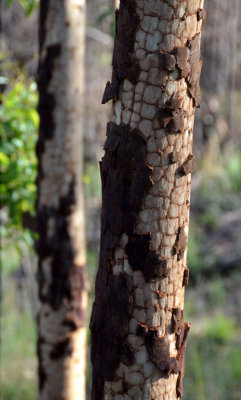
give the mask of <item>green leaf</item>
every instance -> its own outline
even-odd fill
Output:
[[[9,158],[1,151],[0,152],[0,167],[4,167],[8,166],[9,162]]]

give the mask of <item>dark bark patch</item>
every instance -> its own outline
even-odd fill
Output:
[[[51,83],[52,75],[54,70],[54,66],[56,59],[60,56],[61,48],[61,44],[55,44],[47,47],[47,51],[44,59],[40,61],[38,71],[38,80],[39,98],[39,102],[38,109],[40,116],[40,135],[42,129],[45,139],[49,139],[53,137],[54,130],[53,129],[52,113],[54,106],[54,96],[48,92],[50,81]]]
[[[134,85],[136,85],[138,82],[140,71],[140,67],[138,62],[134,57],[128,69],[127,75],[126,78]]]
[[[136,5],[134,0],[120,0],[120,8],[116,12],[116,19],[115,38],[113,55],[112,66],[113,64],[112,79],[112,83],[107,83],[102,102],[103,104],[110,100],[119,96],[119,87],[125,78],[135,85],[138,81],[140,69],[138,61],[133,57],[135,38],[136,31],[139,24],[139,17],[135,11]]]
[[[24,227],[22,228],[29,229],[34,232],[38,231],[37,230],[37,218],[34,216],[28,211],[27,211],[23,213],[22,226]]]
[[[43,338],[39,336],[38,338],[37,345],[38,367],[38,383],[40,392],[42,390],[47,379],[47,375],[43,366],[43,362],[42,351],[41,351],[44,340]]]
[[[159,256],[154,250],[150,250],[151,234],[146,234],[144,235],[132,235],[129,239],[128,243],[125,248],[125,252],[128,257],[128,260],[131,266],[134,271],[138,270],[142,271],[144,277],[147,282],[152,280],[159,276],[167,276],[168,271],[167,264],[166,260],[160,260]]]
[[[68,192],[66,196],[61,198],[58,208],[46,207],[48,206],[39,207],[37,215],[39,239],[36,247],[39,257],[39,295],[41,301],[49,303],[52,308],[56,310],[64,304],[66,307],[66,318],[65,323],[70,325],[74,330],[85,325],[85,311],[81,310],[82,297],[83,293],[86,289],[84,271],[84,266],[78,266],[74,265],[74,260],[75,250],[72,239],[69,232],[69,216],[72,211],[72,207],[75,202],[75,181],[73,179]],[[42,264],[48,256],[51,260],[51,282],[46,290],[46,279],[44,270]],[[53,223],[54,227],[51,237],[48,231],[49,220]]]
[[[48,13],[49,6],[49,2],[47,1],[44,1],[40,2],[39,23],[39,40],[40,52],[45,42],[46,32],[46,25]]]
[[[187,113],[182,109],[183,97],[178,93],[174,93],[171,97],[166,103],[164,107],[160,105],[157,112],[157,116],[160,122],[160,124],[162,128],[166,128],[170,131],[179,133],[183,131],[184,129],[185,123],[185,119],[187,115]]]
[[[189,269],[187,268],[184,269],[183,280],[183,286],[187,286],[189,282]]]
[[[176,358],[174,357],[172,357],[165,361],[161,361],[158,366],[161,371],[162,371],[169,376],[172,373],[177,374],[175,373],[179,373],[179,366]]]
[[[68,338],[63,339],[65,340],[60,341],[54,345],[50,353],[50,358],[54,360],[61,359],[59,358],[71,356],[73,350],[70,339]]]
[[[176,63],[176,59],[174,55],[162,52],[158,52],[159,61],[159,65],[161,69],[164,69],[168,71],[173,72],[175,69]]]
[[[139,17],[135,11],[136,6],[135,1],[129,0],[121,0],[119,10],[116,10],[116,24],[115,39],[113,57],[113,65],[114,73],[116,73],[116,77],[119,82],[126,78],[128,74],[128,70],[131,66],[133,61],[134,61],[132,55],[134,48],[136,30],[138,26],[139,22]]]
[[[93,378],[92,399],[98,399],[102,398],[104,380],[109,381],[113,379],[113,374],[120,361],[130,364],[133,362],[133,355],[129,345],[125,340],[128,333],[128,317],[131,311],[126,275],[120,274],[117,276],[110,275],[107,284],[106,289],[102,288],[101,298],[98,303],[95,301],[92,313],[90,326],[92,333],[92,342],[91,359],[93,366]]]
[[[175,132],[181,132],[184,130],[186,114],[183,110],[179,108],[177,109],[173,109],[171,105],[171,107],[165,106],[167,107],[159,107],[158,112],[158,117],[162,128],[166,128],[170,131]]]
[[[178,260],[182,259],[187,246],[187,243],[188,239],[184,229],[184,227],[181,228],[180,227],[177,235],[177,239],[175,244],[174,247],[175,254],[177,254],[178,258]]]
[[[160,126],[163,128],[169,127],[168,126],[172,118],[172,111],[167,107],[159,107],[158,112],[158,118],[160,122]]]
[[[69,192],[66,196],[61,198],[60,203],[58,208],[54,208],[45,206],[38,209],[38,224],[39,240],[37,246],[40,262],[40,295],[41,301],[49,303],[54,309],[58,309],[62,304],[64,299],[70,298],[70,285],[69,274],[73,265],[74,251],[68,229],[68,218],[71,212],[71,207],[74,203],[74,179],[70,187]],[[45,283],[45,277],[41,264],[47,256],[52,258],[51,267],[52,280],[48,290],[43,296],[42,292],[42,287]],[[54,225],[53,233],[50,237],[48,230],[48,224],[51,219]]]
[[[54,117],[55,99],[53,94],[49,93],[49,87],[54,69],[54,65],[56,60],[59,56],[61,51],[61,47],[59,43],[48,47],[46,55],[43,60],[40,61],[38,68],[38,81],[39,99],[38,110],[40,117],[39,136],[36,148],[36,152],[38,157],[39,163],[37,182],[41,179],[43,173],[42,170],[42,154],[44,151],[45,141],[51,139],[54,133]]]
[[[157,367],[159,369],[165,374],[169,375],[173,372],[174,373],[179,373],[179,367],[176,358],[170,357],[170,345],[165,336],[160,338],[158,329],[150,329],[145,325],[139,324],[137,327],[136,334],[140,336],[144,337],[148,353],[151,360]]]
[[[121,360],[131,364],[133,360],[133,355],[130,347],[126,339],[128,332],[128,319],[132,308],[130,301],[126,277],[122,273],[117,276],[111,273],[111,268],[115,261],[113,252],[122,234],[127,234],[130,240],[138,237],[134,233],[137,215],[142,208],[143,197],[152,185],[150,178],[151,170],[145,163],[146,153],[146,143],[138,130],[131,130],[129,126],[111,123],[107,124],[107,138],[104,146],[105,154],[100,165],[102,184],[102,195],[101,238],[99,266],[96,280],[96,299],[93,307],[90,326],[92,343],[91,358],[93,370],[92,400],[98,400],[102,398],[104,381],[113,379],[113,373]],[[149,249],[150,243],[150,235],[145,235],[144,242],[145,252],[152,254]]]
[[[112,83],[109,80],[106,84],[106,85],[102,99],[102,104],[104,104],[108,102],[110,100],[116,97],[117,91],[116,84]]]
[[[152,186],[150,178],[151,170],[145,163],[146,148],[145,147],[145,141],[137,130],[131,130],[128,126],[109,123],[107,126],[107,139],[104,146],[106,152],[101,164],[101,172],[103,191],[103,202],[104,206],[102,212],[103,232],[108,232],[110,243],[110,248],[114,248],[114,245],[121,234],[125,233],[130,236],[133,235],[137,212],[141,211],[143,194]]]
[[[157,277],[167,277],[170,271],[170,268],[168,268],[167,263],[167,261],[165,260],[160,260],[159,264],[156,267],[154,271],[154,276]]]
[[[103,148],[105,149],[103,150],[108,150],[109,152],[113,152],[118,149],[117,148],[120,143],[120,136],[114,134],[113,136],[111,133],[113,128],[111,127],[109,128],[111,129],[106,131],[108,132],[107,135],[108,135],[105,143]],[[108,127],[107,130],[109,127],[108,125]]]

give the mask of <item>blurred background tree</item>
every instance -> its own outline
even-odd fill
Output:
[[[238,0],[206,0],[207,17],[204,23],[202,47],[203,70],[201,78],[202,104],[196,116],[194,140],[194,151],[197,156],[196,171],[193,175],[191,207],[191,225],[188,254],[191,282],[186,293],[186,319],[192,323],[187,349],[184,400],[239,400],[241,396],[241,327],[241,294],[240,290],[241,276],[241,110],[240,80],[241,74],[241,8]],[[36,392],[35,323],[33,318],[32,297],[28,288],[33,287],[36,258],[33,254],[33,242],[31,233],[21,226],[23,211],[33,212],[34,188],[31,195],[21,191],[35,181],[35,146],[38,122],[24,122],[28,112],[15,121],[16,130],[7,130],[4,122],[8,114],[19,114],[31,98],[36,100],[27,108],[35,110],[37,99],[35,80],[38,56],[37,39],[37,10],[26,19],[26,11],[19,2],[13,1],[10,8],[2,1],[2,54],[0,64],[0,75],[1,101],[0,108],[1,150],[5,163],[1,160],[2,177],[4,177],[9,167],[4,156],[14,162],[14,153],[20,151],[16,146],[13,152],[2,149],[6,141],[13,147],[12,138],[20,139],[23,143],[22,148],[32,146],[32,153],[23,157],[21,150],[21,159],[34,160],[31,164],[32,172],[29,178],[23,166],[16,168],[15,183],[19,196],[12,219],[10,209],[10,193],[15,190],[1,177],[1,195],[5,200],[1,200],[1,224],[6,236],[2,236],[2,336],[0,393],[3,400],[33,400]],[[89,289],[90,293],[89,310],[93,296],[94,279],[97,265],[99,236],[99,218],[101,197],[98,162],[102,154],[102,148],[109,111],[100,104],[105,84],[111,73],[111,35],[113,31],[113,18],[114,0],[87,0],[86,74],[85,176],[88,259]],[[16,94],[15,107],[3,114],[8,97],[19,82],[24,92],[30,91],[31,95]],[[24,242],[25,256],[17,249],[18,237]],[[89,368],[87,380],[87,395],[89,396],[91,375]],[[29,128],[24,140],[22,122]],[[29,259],[28,268],[22,266],[25,259]],[[6,61],[14,64],[5,68]],[[9,194],[3,193],[7,185]],[[25,199],[30,203],[26,208]],[[31,239],[21,239],[25,235]]]
[[[39,99],[38,109],[40,121],[39,126],[39,136],[36,149],[38,160],[37,191],[37,231],[39,235],[36,248],[38,256],[38,283],[39,305],[37,318],[38,332],[37,350],[39,387],[38,400],[52,400],[57,399],[73,400],[86,399],[86,327],[87,291],[85,275],[86,253],[84,206],[83,164],[84,144],[84,97],[85,61],[85,0],[50,0],[47,4],[45,0],[40,0],[38,81]]]

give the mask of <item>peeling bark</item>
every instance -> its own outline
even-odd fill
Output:
[[[178,399],[182,397],[186,342],[190,324],[184,322],[184,291],[188,281],[188,271],[186,258],[188,233],[191,174],[193,167],[192,140],[195,107],[199,106],[200,45],[202,21],[204,17],[203,0],[194,1],[152,0],[121,0],[117,18],[113,65],[112,82],[107,83],[102,102],[113,99],[113,120],[107,126],[107,139],[104,147],[105,155],[101,163],[101,171],[103,199],[101,229],[100,261],[96,281],[96,291],[90,326],[92,339],[91,357],[93,366],[92,400],[137,399]]]
[[[82,171],[83,149],[83,102],[84,76],[84,4],[76,5],[74,1],[52,0],[40,2],[40,27],[39,31],[40,53],[38,76],[40,126],[37,150],[39,165],[37,183],[38,189],[37,216],[39,239],[37,245],[39,260],[38,274],[40,307],[38,319],[39,400],[70,400],[85,399],[86,339],[85,325],[86,319],[87,293],[85,281],[85,266],[86,260],[85,249]]]

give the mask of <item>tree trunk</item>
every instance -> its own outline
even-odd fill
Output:
[[[186,261],[191,175],[193,165],[192,144],[195,107],[199,107],[200,43],[202,20],[205,15],[203,0],[166,1],[158,0],[121,0],[119,9],[116,14],[116,33],[113,60],[112,82],[107,83],[102,102],[113,99],[113,119],[107,126],[107,139],[104,146],[105,154],[101,163],[102,191],[103,197],[100,259],[96,282],[96,291],[91,320],[93,377],[92,400],[143,399],[173,400],[181,398],[186,340],[190,325],[184,322],[184,291],[188,281],[188,270]]]
[[[83,0],[42,0],[40,4],[40,51],[38,85],[39,91],[40,134],[37,149],[39,160],[38,185],[38,202],[37,207],[39,231],[38,253],[39,257],[39,288],[40,308],[38,318],[39,400],[74,400],[85,399],[86,339],[85,318],[87,299],[84,271],[86,261],[85,246],[82,170],[83,152],[83,133],[84,61],[85,5]]]

